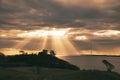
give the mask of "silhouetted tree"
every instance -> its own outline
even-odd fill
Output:
[[[104,63],[107,69],[107,71],[111,72],[111,70],[115,68],[113,64],[112,64],[106,60],[101,61]]]
[[[18,52],[24,54],[25,54],[25,51],[21,50],[21,51]]]
[[[38,53],[38,55],[48,55],[48,50],[43,49],[43,51]]]
[[[19,53],[24,54],[28,54],[28,53],[22,50],[20,51],[19,52]]]
[[[50,50],[50,55],[54,56],[55,58],[56,52],[55,54],[54,50]]]

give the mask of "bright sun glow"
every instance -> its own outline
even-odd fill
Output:
[[[77,36],[76,35],[75,40],[86,40],[89,39],[85,36]]]
[[[19,37],[43,37],[47,36],[58,37],[64,37],[67,31],[67,29],[62,30],[64,29],[60,30],[62,29],[58,30],[54,28],[51,30],[37,30],[29,32],[25,32],[17,35]]]
[[[79,55],[79,53],[69,39],[68,40],[67,34],[69,30],[70,29],[59,29],[53,28],[49,30],[39,30],[29,31],[25,31],[25,32],[18,35],[16,36],[21,37],[25,37],[25,39],[16,45],[15,44],[14,48],[19,49],[24,48],[24,46],[29,45],[30,42],[35,41],[36,38],[40,38],[37,40],[41,40],[37,42],[37,45],[35,45],[36,49],[42,50],[43,49],[51,50],[55,50],[55,52],[59,55]],[[34,42],[33,43],[34,45]]]

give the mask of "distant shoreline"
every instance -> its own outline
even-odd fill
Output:
[[[120,57],[120,55],[69,55],[72,57],[85,56],[98,56],[111,57]],[[57,55],[57,57],[67,57],[67,55]]]

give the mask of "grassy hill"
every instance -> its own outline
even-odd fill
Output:
[[[0,68],[0,80],[120,80],[120,74],[113,72],[100,71],[94,70],[86,70],[76,71],[70,70],[60,69],[46,68],[42,68],[41,67],[40,72],[38,75],[36,72],[36,68],[34,67],[16,67],[12,68]]]

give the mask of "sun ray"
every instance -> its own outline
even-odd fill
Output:
[[[43,36],[40,46],[41,44],[41,49],[46,49],[48,40],[48,37],[46,35],[44,38]]]
[[[32,48],[36,50],[40,50],[44,49],[51,50],[55,50],[55,53],[56,51],[58,55],[79,55],[79,53],[74,46],[69,40],[67,37],[66,32],[67,34],[68,29],[63,30],[54,28],[50,30],[37,30],[29,32],[27,32],[17,35],[20,37],[27,37],[22,41],[21,41],[17,44],[14,46],[14,48],[19,49],[32,49]]]
[[[54,46],[54,50],[60,55],[70,55],[68,54],[67,54],[67,50],[66,50],[64,45],[62,41],[63,38],[57,37],[53,37],[52,40],[52,45]]]
[[[69,40],[68,38],[64,38],[62,41],[66,49],[69,53],[71,55],[80,55],[76,48],[74,46]]]
[[[44,43],[43,41],[44,45],[43,43],[43,49],[52,50],[53,49],[52,44],[52,40],[48,35],[45,40],[44,38]]]
[[[25,38],[25,39],[17,43],[14,47],[16,49],[22,49],[27,43],[31,42],[31,38]]]
[[[80,55],[76,48],[74,47],[74,45],[72,45],[72,43],[68,39],[64,37],[55,37],[55,36],[49,37],[50,39],[48,40],[48,42],[51,42],[47,44],[47,46],[50,46],[49,49],[55,50],[55,51],[58,55]],[[49,40],[50,40],[50,41]],[[51,43],[51,44],[50,44]]]

